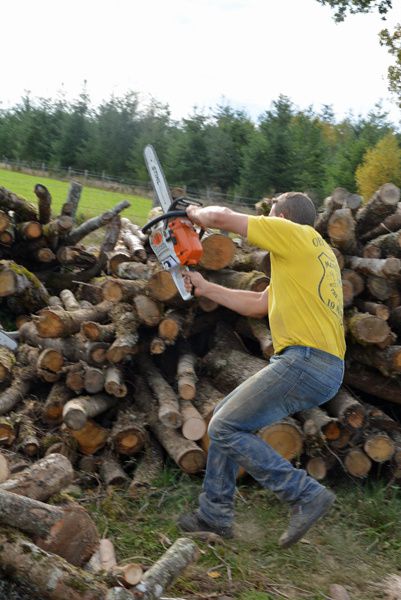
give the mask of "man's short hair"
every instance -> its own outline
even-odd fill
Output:
[[[277,217],[282,213],[285,218],[299,224],[314,226],[316,215],[316,209],[314,203],[306,194],[298,192],[286,192],[277,197],[274,203],[274,213]]]

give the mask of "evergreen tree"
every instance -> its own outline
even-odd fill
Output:
[[[138,120],[136,126],[136,131],[127,163],[127,167],[131,177],[141,181],[146,181],[149,176],[144,162],[143,153],[145,147],[148,143],[153,145],[163,166],[165,165],[170,144],[172,140],[172,133],[174,129],[174,125],[172,122],[169,107],[152,99],[148,107],[138,115]]]
[[[241,177],[240,192],[242,196],[247,197],[259,198],[271,195],[274,191],[271,186],[271,181],[272,177],[271,168],[272,159],[271,152],[271,148],[266,137],[259,131],[255,131],[246,149],[243,164],[241,171]]]
[[[166,172],[170,184],[186,184],[191,191],[196,192],[207,187],[209,179],[209,166],[206,133],[208,118],[204,115],[195,112],[189,119],[183,119],[182,126],[176,130],[172,138],[172,142],[168,149],[166,165]]]
[[[138,99],[135,93],[130,92],[121,98],[111,97],[111,99],[101,104],[95,114],[87,125],[87,139],[82,140],[82,146],[78,148],[79,163],[91,170],[99,173],[103,171],[114,176],[122,177],[129,174],[127,163],[138,128]]]
[[[294,189],[295,182],[294,171],[295,167],[294,158],[294,151],[291,139],[291,127],[294,111],[292,103],[286,96],[280,95],[279,100],[272,102],[272,110],[267,111],[262,117],[259,125],[261,133],[265,136],[269,149],[269,181],[266,181],[266,189],[270,189],[276,193],[280,193]]]
[[[52,158],[53,162],[63,167],[86,168],[85,157],[82,153],[84,145],[88,138],[89,132],[89,120],[91,111],[90,106],[90,99],[84,86],[83,90],[76,101],[73,102],[63,115],[61,126],[60,137],[55,143],[53,147]]]
[[[313,200],[318,204],[324,193],[323,184],[326,155],[328,151],[325,141],[322,123],[310,108],[307,112],[300,112],[293,117],[291,127],[292,154],[294,157],[294,189],[308,193]]]

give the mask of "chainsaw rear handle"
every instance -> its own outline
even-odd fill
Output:
[[[142,231],[145,234],[148,230],[149,229],[159,222],[163,220],[166,220],[175,217],[187,217],[187,214],[185,210],[171,210],[173,211],[168,211],[168,212],[158,216],[147,223],[143,226]]]

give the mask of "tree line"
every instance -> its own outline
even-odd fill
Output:
[[[137,93],[130,92],[120,97],[113,96],[94,109],[87,92],[83,91],[76,100],[32,98],[28,93],[13,107],[0,110],[0,157],[31,162],[44,162],[50,166],[92,171],[121,179],[147,181],[148,177],[143,159],[143,148],[148,142],[155,146],[169,182],[175,185],[184,185],[193,192],[206,189],[222,192],[232,198],[246,198],[250,201],[289,190],[301,190],[309,193],[317,204],[339,186],[366,196],[387,180],[401,185],[401,138],[379,105],[375,106],[367,116],[350,116],[336,121],[332,108],[326,105],[318,112],[311,107],[301,110],[286,96],[281,95],[254,121],[242,110],[235,109],[227,104],[215,106],[206,113],[197,111],[179,121],[172,119],[169,108],[153,99],[146,108],[141,107]]]

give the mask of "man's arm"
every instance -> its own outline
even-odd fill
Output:
[[[187,281],[189,280],[193,287],[195,296],[203,296],[244,316],[258,318],[262,318],[268,314],[268,288],[261,292],[231,289],[205,280],[200,273],[191,271],[186,274]]]
[[[208,227],[226,230],[240,235],[246,238],[248,227],[248,215],[235,212],[228,208],[217,206],[203,207],[201,208],[193,205],[189,205],[186,210],[189,219],[194,223],[199,225],[204,228]]]

